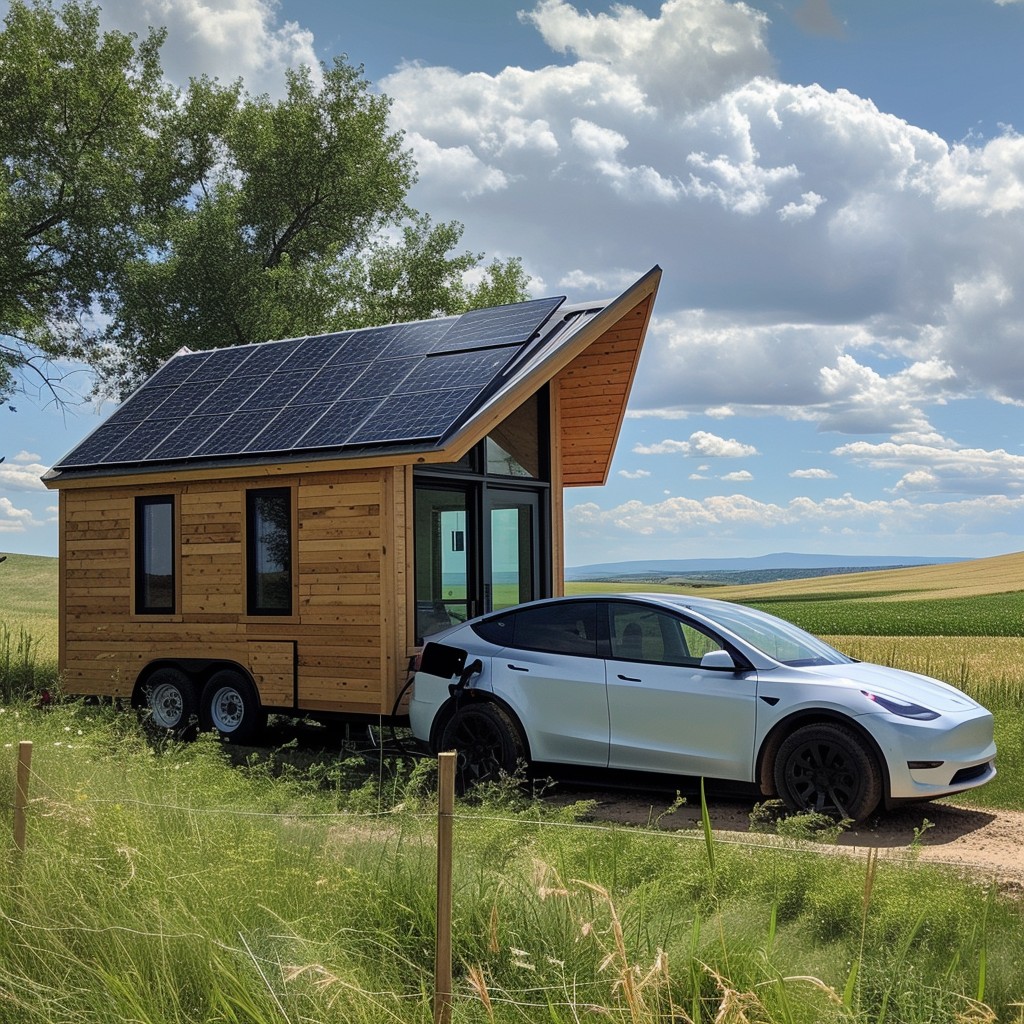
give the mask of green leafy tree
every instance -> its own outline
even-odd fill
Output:
[[[45,2],[30,7],[19,0],[12,0],[0,38],[0,388],[0,396],[13,388],[12,371],[34,370],[45,378],[46,360],[66,356],[85,358],[89,339],[82,322],[124,261],[138,251],[140,221],[172,200],[175,183],[153,172],[159,156],[148,122],[165,114],[173,98],[162,81],[158,53],[164,34],[154,31],[137,46],[135,38],[115,31],[100,35],[97,8],[70,4],[59,15]]]
[[[388,131],[389,100],[371,92],[361,72],[340,58],[320,69],[320,83],[305,66],[287,73],[285,96],[277,101],[202,77],[181,93],[162,84],[158,55],[164,36],[156,31],[136,46],[135,36],[99,32],[97,8],[71,0],[56,14],[46,0],[13,0],[0,41],[0,88],[17,87],[16,114],[0,122],[6,160],[0,199],[0,273],[0,336],[9,341],[0,352],[1,395],[12,388],[11,370],[28,367],[36,357],[74,356],[98,370],[101,389],[124,394],[182,346],[199,349],[435,316],[524,298],[528,280],[517,258],[483,265],[483,254],[457,250],[464,230],[457,222],[438,224],[406,205],[416,169],[400,134]]]

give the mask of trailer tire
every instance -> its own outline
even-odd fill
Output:
[[[204,686],[200,700],[201,721],[204,729],[215,729],[221,736],[238,743],[249,743],[263,731],[266,723],[266,715],[262,709],[254,688],[242,673],[233,669],[221,669],[213,674]]]
[[[142,688],[142,702],[140,706],[145,722],[160,731],[171,734],[179,738],[190,738],[194,735],[198,713],[198,699],[195,683],[184,671],[173,666],[163,666],[155,670],[146,680]]]

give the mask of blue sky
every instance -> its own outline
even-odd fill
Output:
[[[567,564],[642,558],[732,557],[786,551],[870,555],[981,557],[1024,549],[1024,137],[1019,53],[1024,36],[1024,3],[989,0],[674,0],[628,4],[454,0],[449,2],[266,0],[106,0],[102,17],[107,26],[143,32],[148,23],[168,26],[164,68],[178,83],[199,72],[244,79],[252,92],[279,92],[284,66],[346,56],[393,100],[392,125],[404,130],[421,175],[410,201],[436,218],[462,221],[466,247],[494,256],[522,256],[535,296],[612,297],[657,262],[665,277],[608,485],[566,492]],[[93,407],[61,410],[29,386],[0,417],[0,551],[56,554],[55,495],[42,489],[37,477],[99,422]],[[74,393],[88,393],[88,374],[77,370],[65,382]]]

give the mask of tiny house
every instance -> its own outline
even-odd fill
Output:
[[[662,272],[656,266],[611,302],[572,304],[557,296],[438,319],[244,346],[177,353],[42,479],[60,494],[59,650],[65,692],[129,699],[169,730],[195,721],[238,739],[251,735],[268,712],[313,716],[399,717],[408,664],[424,635],[477,614],[563,591],[562,509],[564,487],[601,484],[607,476]]]

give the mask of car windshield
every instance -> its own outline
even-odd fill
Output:
[[[726,605],[713,611],[698,610],[748,644],[777,661],[790,666],[840,664],[849,663],[853,660],[842,654],[822,641],[791,623],[763,612],[737,605]]]

